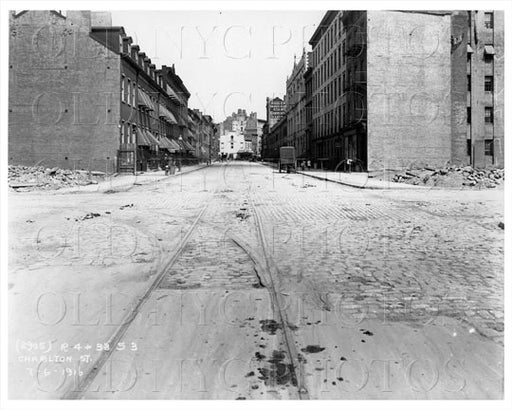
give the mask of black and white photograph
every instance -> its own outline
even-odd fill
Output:
[[[511,78],[507,74],[512,7],[506,2],[378,2],[93,1],[85,2],[2,2],[1,165],[1,409],[36,408],[127,408],[180,406],[239,407],[237,400],[265,400],[272,407],[280,400],[303,400],[353,408],[510,408],[510,284],[505,225],[510,205],[505,170],[510,125],[504,101],[510,102]]]

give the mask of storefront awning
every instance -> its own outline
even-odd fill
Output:
[[[175,141],[166,137],[162,137],[160,141],[160,147],[166,149],[172,153],[172,152],[176,152],[180,150],[180,148],[179,144]]]
[[[148,146],[148,148],[151,144],[151,143],[148,137],[144,131],[143,133],[143,130],[139,128],[137,128],[137,145],[140,146]]]
[[[180,144],[182,149],[186,151],[193,151],[195,150],[193,146],[188,142],[184,140],[178,141]]]
[[[153,146],[159,146],[159,142],[157,138],[148,130],[145,131],[150,142],[150,145]]]
[[[162,117],[168,121],[172,124],[178,124],[178,123],[175,117],[171,111],[161,104],[159,104],[159,116]]]
[[[189,143],[190,142],[184,141],[185,145],[187,148],[187,149],[192,151],[196,149]]]

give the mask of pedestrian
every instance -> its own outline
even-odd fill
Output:
[[[177,163],[177,171],[180,172],[181,172],[182,164],[181,158],[178,158]]]
[[[308,160],[307,162],[307,166],[308,172],[311,168],[311,160]]]
[[[305,169],[306,163],[303,159],[301,162],[301,170],[304,171]]]

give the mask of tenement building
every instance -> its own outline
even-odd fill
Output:
[[[287,113],[287,130],[288,142],[296,148],[297,157],[302,158],[306,153],[307,148],[306,139],[306,125],[305,104],[306,100],[305,83],[304,75],[307,68],[307,55],[305,51],[299,61],[294,60],[294,66],[291,75],[286,79]]]
[[[317,166],[344,169],[350,161],[354,168],[375,170],[422,166],[443,166],[447,163],[503,166],[503,13],[487,11],[470,12],[416,11],[328,11],[310,40],[312,48],[311,74],[311,156]]]
[[[10,16],[9,86],[9,162],[16,164],[56,166],[67,168],[98,170],[110,172],[136,172],[158,167],[168,155],[192,156],[196,150],[196,136],[190,132],[188,109],[189,92],[175,71],[174,66],[157,69],[148,56],[135,45],[122,27],[112,27],[110,13],[98,13],[87,11],[68,11],[66,15],[53,11],[24,11]]]
[[[471,163],[478,168],[491,165],[504,167],[504,13],[500,11],[466,11],[453,14],[453,30],[461,30],[452,34],[453,40],[453,49],[452,87],[454,91],[452,97],[455,102],[453,109],[457,127],[453,132],[460,131],[461,141],[454,140],[452,147],[454,154],[460,162]],[[463,105],[466,105],[465,119]],[[468,53],[463,53],[465,45]],[[466,68],[467,77],[463,75]]]

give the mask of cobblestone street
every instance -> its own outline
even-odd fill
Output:
[[[99,193],[9,193],[9,309],[17,314],[9,329],[10,376],[9,385],[11,398],[231,399],[309,398],[313,399],[470,398],[501,398],[503,394],[503,231],[497,224],[503,221],[503,190],[458,191],[446,189],[364,190],[281,172],[257,163],[234,161],[118,191]],[[51,352],[65,359],[40,362],[38,349],[28,351],[28,343],[48,344]],[[88,343],[90,359],[83,357]]]

